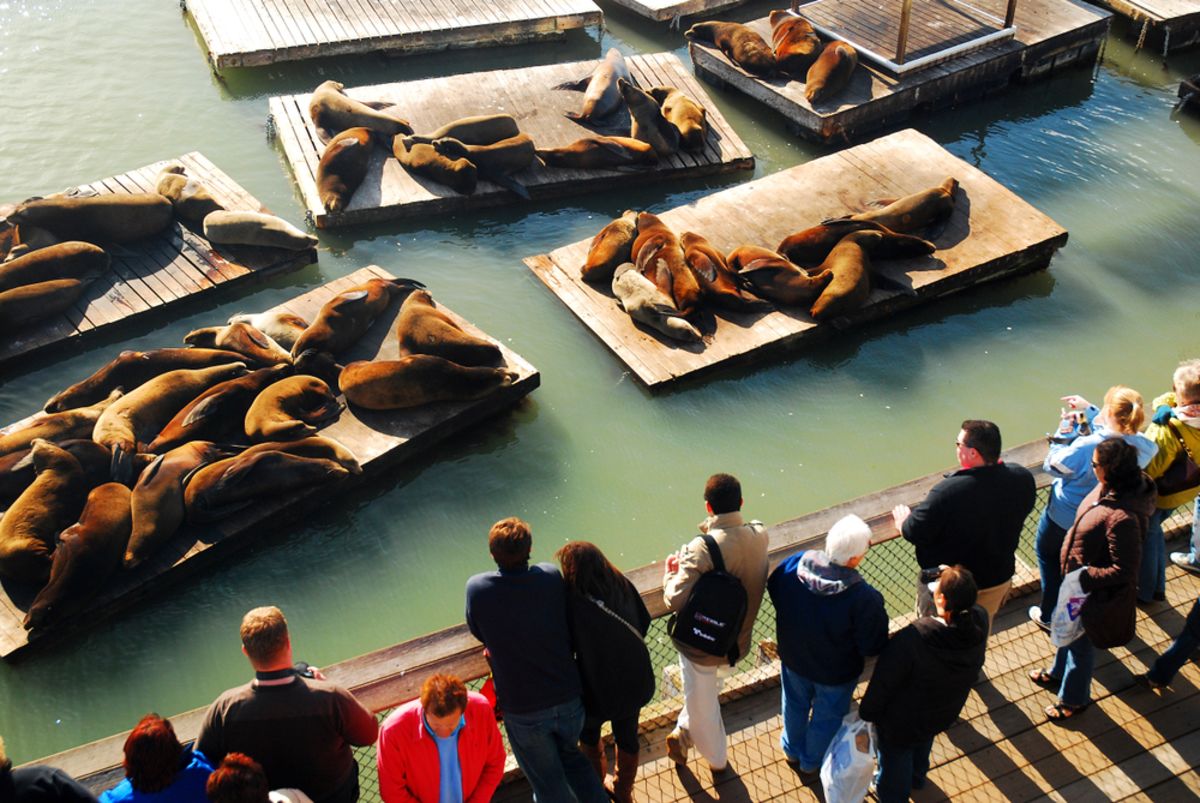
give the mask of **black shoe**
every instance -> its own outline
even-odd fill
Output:
[[[1167,598],[1165,592],[1155,592],[1152,599],[1156,602],[1165,602]]]

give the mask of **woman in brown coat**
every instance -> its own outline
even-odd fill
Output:
[[[1095,648],[1110,648],[1126,644],[1134,636],[1136,586],[1148,516],[1154,511],[1156,492],[1154,485],[1138,466],[1137,450],[1121,439],[1109,439],[1098,445],[1091,462],[1099,483],[1080,504],[1073,526],[1064,539],[1061,556],[1063,576],[1083,566],[1080,582],[1088,596],[1081,611],[1084,634],[1066,647],[1059,648],[1051,669],[1031,671],[1029,678],[1040,685],[1059,688],[1059,701],[1044,710],[1051,721],[1064,721],[1089,706]]]

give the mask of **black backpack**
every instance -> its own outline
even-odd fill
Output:
[[[683,608],[668,621],[668,633],[676,642],[699,650],[707,654],[727,658],[731,667],[736,663],[739,651],[738,639],[748,608],[747,594],[741,580],[726,571],[719,545],[711,535],[702,534],[715,568],[700,576]]]

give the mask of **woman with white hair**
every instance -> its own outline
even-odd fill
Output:
[[[777,641],[782,665],[782,709],[784,724],[781,740],[784,757],[804,775],[815,776],[825,752],[849,708],[854,688],[863,670],[866,657],[880,654],[887,642],[888,622],[882,595],[862,578],[856,568],[870,547],[871,530],[858,516],[850,515],[838,521],[828,533],[824,550],[806,550],[788,557],[769,575],[768,591],[776,610]]]

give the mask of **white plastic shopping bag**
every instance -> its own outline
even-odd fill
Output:
[[[845,718],[824,756],[820,771],[820,776],[827,803],[861,803],[864,799],[876,768],[876,738],[874,725],[860,719],[857,711],[852,711]]]
[[[1066,647],[1084,634],[1081,611],[1088,594],[1082,590],[1080,578],[1085,566],[1069,573],[1064,577],[1051,621],[1051,642],[1056,647]]]

